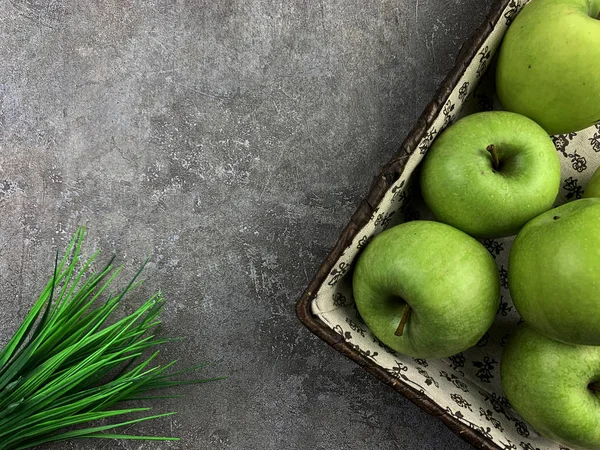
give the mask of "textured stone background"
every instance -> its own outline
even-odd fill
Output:
[[[492,0],[284,0],[105,0],[0,0],[0,259],[2,303],[0,343],[15,329],[51,272],[54,248],[62,248],[79,224],[88,224],[87,252],[100,247],[108,254],[117,249],[130,274],[149,253],[153,255],[139,299],[160,287],[169,301],[164,317],[163,334],[185,336],[185,341],[166,348],[163,360],[177,358],[183,366],[206,360],[215,362],[205,375],[228,375],[227,381],[186,388],[184,398],[156,403],[157,412],[179,410],[178,416],[127,430],[150,434],[171,432],[183,438],[179,443],[110,442],[98,441],[56,445],[47,449],[465,449],[470,447],[440,424],[317,339],[296,320],[293,306],[372,181],[372,176],[392,155],[454,61],[460,45],[482,20]]]

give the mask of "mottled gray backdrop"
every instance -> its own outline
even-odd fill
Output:
[[[61,249],[79,224],[88,225],[87,253],[101,247],[107,257],[116,249],[129,274],[151,253],[145,286],[127,302],[126,311],[160,287],[168,300],[162,333],[187,338],[165,348],[162,360],[179,359],[182,366],[210,360],[215,364],[205,375],[228,375],[227,381],[185,388],[183,398],[155,403],[155,412],[178,410],[178,416],[126,430],[149,434],[172,433],[183,438],[179,443],[84,441],[45,447],[49,449],[466,449],[470,447],[432,418],[317,339],[295,319],[294,305],[369,186],[373,176],[393,154],[451,66],[460,46],[484,17],[491,0],[105,0],[0,0],[0,259],[2,303],[0,342],[6,342],[52,271],[54,249]]]

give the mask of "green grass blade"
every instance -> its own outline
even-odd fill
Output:
[[[25,449],[56,441],[61,441],[70,439],[93,438],[105,438],[102,432],[126,426],[137,424],[145,421],[157,419],[170,416],[175,414],[174,412],[166,413],[153,415],[109,425],[85,428],[80,430],[71,431],[53,435],[32,441],[23,446],[14,447],[14,450],[18,450]],[[171,440],[178,440],[177,438],[167,437],[151,437],[145,436],[123,435],[107,434],[108,439],[114,436],[122,436],[118,439],[156,440],[162,441]],[[6,447],[6,450],[12,450],[10,447]],[[1,446],[0,450],[5,450]]]
[[[0,450],[18,450],[56,441],[85,438],[155,440],[178,440],[172,437],[127,435],[114,433],[109,430],[167,416],[173,413],[150,415],[109,425],[91,426],[92,422],[133,413],[146,413],[148,408],[118,408],[124,402],[134,400],[146,401],[182,397],[175,395],[149,395],[152,391],[219,380],[223,378],[179,380],[175,377],[196,372],[207,365],[201,365],[170,372],[177,362],[155,365],[160,346],[175,339],[155,337],[165,302],[160,292],[147,299],[132,313],[123,317],[116,317],[118,308],[124,298],[142,283],[139,278],[148,261],[144,262],[124,288],[111,295],[108,290],[123,268],[114,266],[114,255],[97,273],[90,270],[99,253],[95,253],[85,261],[80,261],[85,228],[80,227],[69,243],[62,259],[55,257],[53,274],[20,326],[0,353]]]

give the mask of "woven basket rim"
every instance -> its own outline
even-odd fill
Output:
[[[350,244],[361,228],[366,224],[387,191],[402,173],[410,155],[414,152],[430,126],[440,112],[471,61],[477,54],[482,44],[490,34],[502,16],[503,11],[513,0],[495,0],[484,20],[460,49],[453,66],[438,88],[432,100],[424,109],[422,113],[394,156],[383,166],[375,177],[367,194],[362,200],[338,238],[334,246],[320,266],[296,305],[296,313],[299,320],[312,332],[336,350],[357,363],[381,381],[388,385],[429,414],[437,417],[451,430],[465,441],[482,450],[503,450],[498,445],[454,417],[424,394],[397,379],[346,343],[342,337],[330,328],[311,311],[311,303],[322,284],[344,251]]]

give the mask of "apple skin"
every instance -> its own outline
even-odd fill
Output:
[[[600,69],[600,22],[597,18],[600,12],[600,0],[534,0],[523,8],[505,34],[500,50],[496,70],[496,87],[499,100],[505,109],[525,115],[536,121],[550,134],[561,134],[575,132],[591,126],[600,119],[600,84],[597,79]]]
[[[477,238],[494,238],[513,235],[529,220],[552,207],[560,188],[560,162],[552,140],[540,126],[526,117],[501,110],[471,114],[451,125],[435,140],[424,159],[420,177],[422,195],[426,203],[438,220],[453,226]],[[494,144],[500,163],[499,170],[494,170],[491,153],[486,149],[490,144]]]
[[[540,434],[573,448],[600,449],[600,392],[594,392],[588,386],[600,380],[600,347],[570,345],[546,338],[524,323],[516,329],[503,351],[500,364],[501,381],[503,390],[513,409]]]
[[[600,167],[595,171],[587,185],[584,192],[583,197],[586,198],[600,197]]]
[[[499,305],[499,276],[496,264],[490,254],[480,242],[453,227],[434,221],[419,220],[403,223],[382,232],[371,241],[358,258],[353,275],[353,292],[356,305],[361,316],[374,335],[387,346],[403,354],[419,358],[438,358],[450,356],[475,345],[492,324]],[[412,309],[401,336],[396,336],[395,332],[401,320],[406,304]]]
[[[566,343],[586,345],[600,345],[600,198],[588,198],[573,201],[546,212],[530,221],[516,237],[509,256],[508,273],[509,288],[514,305],[524,320],[539,332],[547,337]]]

